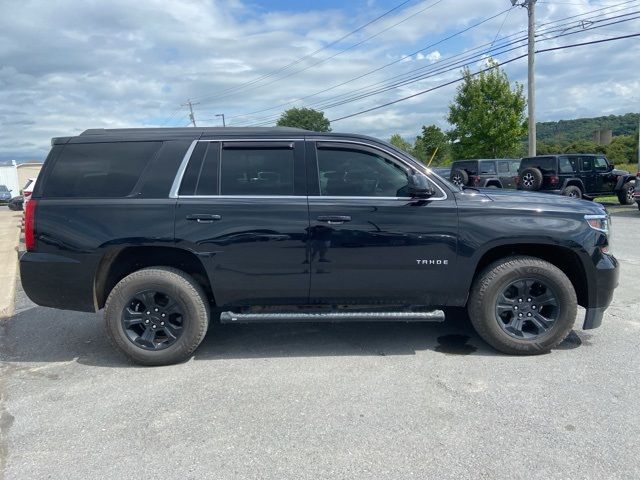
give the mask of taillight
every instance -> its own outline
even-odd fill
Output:
[[[480,184],[481,178],[478,176],[472,176],[470,177],[472,184],[476,186]]]
[[[550,176],[549,179],[550,184],[555,185],[559,183],[559,177],[557,176]]]
[[[26,205],[24,225],[25,237],[25,245],[27,251],[33,251],[35,248],[35,212],[37,205],[38,201],[32,198]]]
[[[516,184],[520,184],[521,180],[520,176],[515,176],[514,179]]]

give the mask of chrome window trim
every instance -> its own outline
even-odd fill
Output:
[[[198,140],[194,140],[189,147],[186,152],[175,176],[174,181],[170,190],[169,198],[178,198],[178,192],[185,172],[189,161]]]
[[[365,142],[354,140],[331,139],[320,137],[308,137],[307,141],[334,143],[340,143],[360,145],[368,147],[380,151],[394,159],[410,170],[416,170],[415,166],[410,164],[405,160],[396,154],[385,149],[377,145]],[[430,183],[434,185],[442,194],[442,196],[436,197],[431,197],[423,199],[429,201],[441,201],[446,200],[448,196],[444,189],[430,178],[428,175],[425,175]],[[413,197],[345,197],[335,196],[336,199],[354,198],[367,199],[406,199],[416,199]],[[330,197],[320,195],[316,196],[315,195],[308,198],[328,198]]]
[[[374,144],[355,140],[348,140],[320,137],[309,137],[305,138],[231,138],[197,139],[193,141],[187,150],[182,160],[170,189],[169,198],[176,199],[180,198],[191,199],[200,198],[241,199],[297,199],[301,198],[335,200],[394,200],[409,201],[413,200],[442,201],[448,199],[448,195],[442,187],[427,175],[427,179],[441,192],[442,196],[421,199],[413,197],[339,196],[299,196],[241,195],[178,195],[179,189],[185,172],[194,150],[198,142],[291,142],[306,141],[340,143],[359,145],[365,146],[380,151],[396,160],[410,170],[416,170],[415,166],[411,164],[396,154]],[[425,168],[428,174],[437,175]]]
[[[198,199],[202,198],[211,199],[299,199],[307,199],[307,196],[293,195],[180,195],[176,198],[183,199]]]

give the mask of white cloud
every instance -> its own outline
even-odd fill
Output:
[[[427,60],[432,63],[433,63],[441,59],[442,56],[441,56],[440,52],[436,50],[426,55]]]

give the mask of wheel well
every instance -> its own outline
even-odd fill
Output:
[[[568,248],[547,245],[533,244],[516,244],[496,247],[485,253],[478,264],[474,273],[474,279],[490,264],[502,258],[518,255],[523,255],[540,258],[554,265],[563,271],[572,283],[577,295],[578,304],[582,306],[588,305],[588,290],[584,268],[577,254]]]
[[[502,188],[502,184],[497,180],[491,180],[486,183],[487,188],[488,187],[491,186],[495,186],[499,188]]]
[[[194,254],[183,249],[168,247],[128,247],[121,250],[106,254],[101,261],[97,271],[94,287],[95,299],[98,309],[103,308],[107,298],[114,286],[126,276],[138,270],[153,266],[167,266],[176,268],[192,276],[202,287],[211,302],[214,302],[213,292],[206,271],[199,258]]]

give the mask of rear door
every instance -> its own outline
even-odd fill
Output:
[[[496,160],[498,176],[503,188],[513,188],[515,185],[515,177],[516,173],[511,172],[510,167],[510,160]]]
[[[309,260],[311,267],[311,303],[339,303],[361,305],[384,304],[445,305],[451,292],[451,282],[455,282],[457,235],[458,220],[455,200],[434,184],[437,193],[430,199],[413,199],[408,196],[407,175],[410,167],[388,152],[373,146],[349,141],[333,142],[319,141],[308,146],[309,204],[310,219]]]
[[[180,185],[175,219],[176,239],[179,246],[193,251],[202,261],[210,278],[216,303],[219,307],[244,305],[301,304],[307,303],[309,290],[309,266],[306,262],[306,238],[309,226],[305,178],[304,141],[300,139],[286,140],[244,140],[196,141]]]

